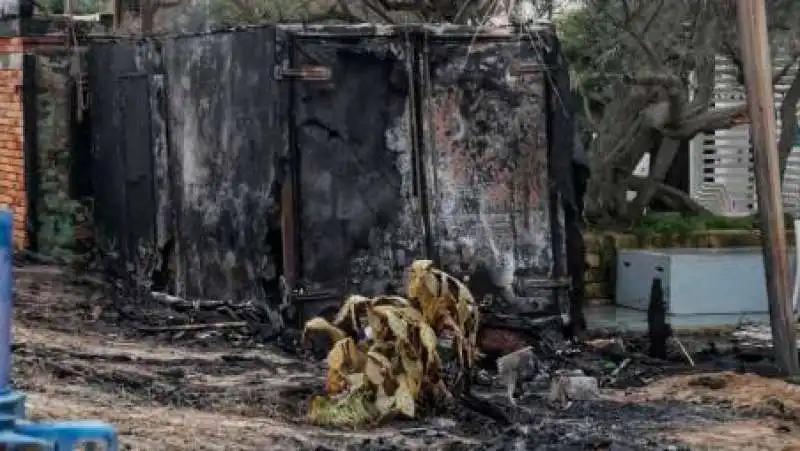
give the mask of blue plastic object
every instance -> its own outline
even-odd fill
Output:
[[[21,419],[25,418],[26,414],[25,407],[25,396],[18,392],[8,390],[4,393],[0,394],[0,415],[6,415]]]
[[[34,422],[25,422],[25,396],[12,389],[10,377],[11,361],[11,334],[12,300],[13,214],[6,209],[0,209],[0,449],[8,451],[37,449],[45,451],[71,451],[85,443],[100,444],[105,451],[119,451],[117,433],[114,426],[100,421]]]
[[[17,433],[11,429],[6,431],[0,431],[0,444],[6,446],[2,449],[9,450],[29,450],[30,448],[50,451],[55,450],[55,446],[45,440]]]
[[[7,393],[10,389],[11,349],[12,288],[13,284],[12,275],[13,235],[13,216],[11,212],[5,209],[0,211],[0,394]]]
[[[21,434],[42,439],[55,445],[55,451],[72,450],[87,442],[95,443],[103,445],[105,450],[112,451],[118,450],[117,435],[115,428],[107,423],[88,420],[90,421],[79,421],[52,423],[31,423],[17,422],[15,431]]]

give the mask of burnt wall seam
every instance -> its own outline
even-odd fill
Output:
[[[172,205],[172,213],[169,218],[169,232],[172,248],[168,258],[174,260],[174,272],[172,280],[167,279],[167,274],[163,274],[167,283],[165,290],[185,297],[183,290],[183,282],[186,276],[180,272],[186,270],[180,257],[183,248],[180,237],[180,212],[183,207],[183,199],[178,183],[180,173],[178,169],[177,160],[171,138],[171,124],[169,118],[170,109],[169,104],[169,76],[162,64],[153,71],[153,75],[162,76],[161,94],[162,98],[156,103],[164,119],[163,125],[165,138],[165,146],[167,165],[166,170],[169,181],[168,186],[168,197]],[[159,62],[163,60],[163,50],[160,41],[152,40],[153,52]],[[169,261],[162,261],[161,271],[167,271],[169,267]],[[165,254],[165,249],[160,249],[163,258]]]
[[[301,209],[302,199],[300,188],[300,181],[301,153],[298,146],[297,129],[298,124],[295,115],[295,85],[297,81],[291,80],[288,84],[288,101],[286,106],[288,118],[287,124],[288,128],[288,154],[286,158],[290,178],[292,197],[293,202],[291,206],[294,225],[293,223],[292,243],[284,243],[284,246],[292,246],[293,250],[291,251],[294,256],[292,272],[296,278],[295,283],[304,277],[302,273],[303,263],[302,238],[299,232],[302,228],[302,213]],[[282,58],[288,62],[288,67],[294,67],[295,60],[296,36],[289,34],[286,40],[285,53]],[[284,268],[284,272],[290,269]]]
[[[552,113],[545,116],[545,124],[547,140],[548,166],[548,183],[550,186],[548,202],[551,210],[550,219],[553,253],[553,278],[560,278],[563,273],[563,266],[561,260],[561,248],[562,240],[560,228],[559,213],[559,188],[554,179],[554,170],[553,166],[554,154],[554,148],[552,139],[553,135],[553,123]],[[554,107],[553,95],[550,91],[556,87],[549,81],[551,77],[545,77],[545,102],[549,111],[552,112]]]
[[[22,74],[23,130],[24,139],[23,146],[25,170],[24,174],[26,191],[25,195],[28,203],[26,223],[27,227],[28,247],[34,251],[38,251],[38,233],[39,225],[38,218],[39,176],[40,166],[38,156],[37,104],[36,59],[35,54],[24,54],[22,62],[23,68]]]
[[[424,123],[426,116],[426,98],[431,95],[430,82],[428,75],[428,46],[427,33],[414,33],[409,41],[411,57],[411,77],[410,82],[412,89],[412,123],[414,139],[412,139],[414,178],[414,187],[417,191],[417,195],[425,234],[425,252],[427,257],[437,261],[439,257],[434,241],[433,235],[431,211],[428,193],[428,182],[424,165],[425,153],[432,151],[426,148]]]

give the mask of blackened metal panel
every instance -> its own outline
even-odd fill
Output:
[[[276,254],[280,251],[270,246],[269,233],[276,230],[277,206],[274,193],[276,157],[286,146],[276,118],[278,87],[272,76],[274,64],[275,32],[274,28],[258,28],[164,40],[162,48],[169,104],[170,153],[174,154],[178,190],[174,194],[178,208],[178,249],[183,295],[196,298],[265,299],[269,295],[267,286],[276,279]]]
[[[150,80],[147,73],[125,74],[118,78],[119,107],[122,118],[122,132],[120,138],[123,143],[122,163],[125,167],[124,188],[127,231],[125,247],[131,256],[137,255],[139,247],[149,248],[155,241],[156,199],[154,189],[154,166],[151,133],[151,112],[149,100],[150,92]]]
[[[95,226],[99,232],[99,245],[108,251],[120,252],[128,248],[131,231],[129,222],[126,189],[125,145],[124,136],[125,118],[122,102],[124,97],[119,87],[120,77],[137,71],[135,61],[136,45],[128,42],[118,43],[95,43],[91,45],[88,57],[88,75],[90,90],[90,111],[92,127],[92,182],[94,201]]]
[[[301,257],[302,277],[312,290],[328,289],[343,293],[359,292],[368,295],[397,290],[406,265],[423,254],[424,243],[418,199],[415,195],[411,127],[412,117],[410,57],[401,37],[353,35],[348,37],[320,36],[295,40],[294,66],[322,66],[329,69],[332,77],[329,82],[312,82],[299,80],[294,82],[293,111],[296,152],[299,158],[299,188]]]
[[[152,154],[154,170],[153,182],[156,200],[155,225],[155,244],[158,249],[166,249],[175,238],[174,205],[172,205],[172,178],[175,174],[171,171],[169,157],[166,94],[164,74],[155,74],[150,77],[150,88],[149,105],[151,113],[151,130]]]
[[[541,50],[527,38],[491,39],[449,36],[445,35],[433,36],[425,45],[426,64],[422,68],[426,89],[425,107],[427,188],[430,195],[434,241],[443,265],[447,268],[461,261],[458,241],[468,241],[482,261],[487,262],[497,273],[526,278],[547,279],[554,276],[553,229],[550,199],[551,187],[548,166],[546,75],[540,58]],[[551,313],[556,306],[553,290],[543,289],[521,298],[505,313]]]

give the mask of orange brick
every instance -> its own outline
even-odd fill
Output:
[[[24,249],[27,245],[27,237],[25,232],[21,231],[17,232],[16,229],[13,235],[14,242],[13,244],[15,249]]]
[[[15,247],[20,248],[27,245],[26,221],[28,212],[24,180],[24,155],[23,146],[24,142],[22,94],[19,88],[22,81],[22,71],[18,69],[0,69],[0,206],[8,207],[13,211]],[[15,38],[0,38],[0,54],[21,51],[22,47],[22,40]]]

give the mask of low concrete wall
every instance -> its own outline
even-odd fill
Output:
[[[679,248],[684,247],[707,248],[748,247],[761,246],[760,232],[753,230],[713,230],[693,232],[688,234],[678,234],[668,235],[662,234],[646,235],[638,235],[630,233],[609,232],[590,230],[585,233],[585,239],[587,251],[585,279],[586,283],[585,294],[588,303],[596,303],[611,302],[614,295],[617,250],[625,249]],[[791,245],[794,241],[794,232],[788,231],[786,237]]]

